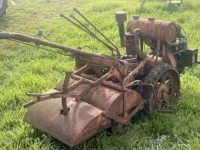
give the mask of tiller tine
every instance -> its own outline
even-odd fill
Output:
[[[58,98],[42,101],[33,105],[29,106],[27,112],[24,117],[24,121],[28,123],[50,135],[55,138],[72,147],[73,147],[84,141],[90,137],[104,129],[102,123],[106,121],[107,121],[105,128],[109,128],[107,127],[110,126],[110,120],[102,115],[103,111],[83,101],[77,101],[73,99],[75,98],[68,97],[67,100],[67,105],[69,110],[67,114],[65,115],[61,114],[61,110],[63,109],[62,104],[60,101],[60,98]],[[54,91],[52,92],[56,92],[58,91]]]

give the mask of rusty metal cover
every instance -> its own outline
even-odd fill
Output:
[[[141,29],[142,33],[151,38],[151,39],[164,41],[170,43],[172,42],[177,38],[175,37],[179,34],[179,30],[177,28],[175,23],[169,21],[157,20],[153,19],[155,18],[143,19],[135,18],[137,19],[130,20],[127,25],[127,27],[128,31],[132,31],[138,28]]]
[[[77,145],[100,131],[104,128],[108,128],[110,126],[109,119],[105,124],[105,119],[108,119],[102,116],[103,111],[85,102],[81,101],[76,101],[72,98],[68,98],[68,106],[70,110],[67,115],[63,115],[59,113],[62,108],[60,99],[53,99],[41,102],[34,105],[28,108],[27,112],[24,117],[24,121],[25,121],[30,124],[44,132],[59,140],[64,143],[72,147]],[[102,126],[102,122],[104,122],[104,126]]]
[[[100,85],[93,88],[83,97],[84,101],[98,108],[107,112],[111,112],[116,115],[119,115],[123,113],[123,92],[120,92],[116,90],[103,86]],[[140,103],[141,99],[140,95],[137,92],[133,91],[130,90],[127,95],[129,97],[127,97],[128,99],[126,109],[129,110],[135,107]]]

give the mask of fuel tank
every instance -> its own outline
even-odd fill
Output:
[[[169,21],[157,20],[153,18],[144,19],[140,19],[138,16],[134,16],[133,19],[128,22],[127,26],[127,30],[130,32],[134,31],[136,29],[140,29],[145,36],[145,37],[149,37],[151,39],[156,40],[160,40],[169,43],[173,42],[176,38],[180,31],[177,27],[175,23]]]

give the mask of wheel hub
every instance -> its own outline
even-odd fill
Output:
[[[163,102],[167,97],[168,92],[169,94],[169,87],[168,89],[167,85],[163,84],[161,84],[158,90],[157,95],[157,100],[161,102]]]

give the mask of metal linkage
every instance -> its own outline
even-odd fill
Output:
[[[48,94],[29,93],[26,94],[29,96],[37,97],[36,98],[36,100],[31,101],[23,106],[26,108],[31,106],[35,104],[43,101],[52,99],[53,98],[61,98],[62,100],[62,101],[63,111],[62,109],[63,114],[67,114],[68,110],[67,105],[67,97],[75,97],[76,99],[76,96],[70,93],[72,91],[82,84],[85,83],[90,85],[91,86],[95,86],[99,85],[109,78],[112,74],[111,71],[112,73],[113,68],[110,69],[110,71],[97,80],[95,81],[90,80],[82,77],[78,75],[84,72],[89,69],[89,65],[86,65],[84,66],[78,70],[76,72],[67,74],[67,76],[66,76],[63,88],[63,91],[59,92],[56,92]],[[69,87],[68,86],[68,82],[70,78],[78,80],[79,81]],[[78,97],[80,97],[79,95]]]
[[[60,18],[61,17],[65,19],[80,29],[85,32],[89,35],[94,38],[98,41],[100,42],[110,50],[113,52],[111,53],[116,52],[119,57],[120,53],[117,46],[110,41],[112,40],[110,40],[97,28],[82,14],[75,8],[74,7],[74,11],[78,13],[89,25],[93,27],[93,29],[99,33],[108,43],[105,42],[98,36],[93,32],[79,20],[72,14],[70,16],[73,20],[70,19],[63,14],[60,14]],[[109,45],[110,44],[112,45]]]
[[[101,35],[102,36],[114,47],[115,47],[116,50],[118,50],[118,47],[110,40],[108,40],[110,39],[106,37],[98,28],[94,25],[81,13],[80,14],[80,10],[79,12],[77,8],[72,9],[76,12],[87,22]]]
[[[92,32],[85,26],[76,18],[71,14],[70,17],[75,18],[73,19],[77,22],[75,22],[64,15],[62,14],[60,14],[60,18],[61,17],[65,19],[74,25],[79,28],[83,31],[87,33],[87,34],[91,36],[100,42],[104,45],[110,50],[111,50],[113,54],[113,51],[116,51],[116,49],[115,49],[106,43],[102,40],[96,35]]]

